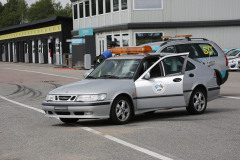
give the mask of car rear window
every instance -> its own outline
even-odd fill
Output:
[[[176,45],[177,53],[184,53],[189,52],[189,57],[193,59],[197,58],[201,58],[202,56],[201,52],[203,52],[194,45],[192,44],[178,44],[180,45]]]
[[[218,56],[218,54],[216,50],[209,44],[205,44],[203,43],[201,44],[197,44],[200,48],[202,52],[202,57],[217,56]]]

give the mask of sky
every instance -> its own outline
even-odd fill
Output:
[[[66,3],[69,3],[70,5],[71,1],[69,0],[55,0],[55,2],[59,2],[60,1],[61,2],[63,7],[65,7]],[[29,7],[31,4],[36,2],[38,0],[27,0],[26,1],[28,4]],[[1,3],[4,4],[8,1],[6,0],[0,0]]]

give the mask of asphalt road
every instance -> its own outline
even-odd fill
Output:
[[[154,159],[173,160],[239,160],[240,158],[240,93],[240,72],[231,72],[227,83],[221,86],[221,94],[219,98],[208,103],[208,107],[205,114],[194,116],[187,113],[184,108],[164,111],[160,111],[154,114],[136,116],[129,124],[118,126],[113,125],[106,120],[80,120],[77,124],[68,125],[61,123],[58,119],[45,117],[41,110],[41,104],[48,92],[56,87],[82,79],[84,71],[80,70],[66,70],[54,69],[52,65],[9,63],[0,62],[0,160],[104,160],[149,160]]]

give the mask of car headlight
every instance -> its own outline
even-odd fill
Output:
[[[46,101],[54,101],[55,99],[55,95],[47,95],[46,97]]]
[[[95,101],[101,101],[106,99],[107,95],[108,94],[92,94],[88,95],[79,95],[76,99],[76,101],[88,102]]]

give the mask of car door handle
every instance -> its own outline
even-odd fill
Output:
[[[176,78],[172,80],[174,81],[172,82],[179,82],[183,80],[180,78]]]
[[[194,75],[195,74],[191,73],[190,72],[189,77],[194,77]]]

